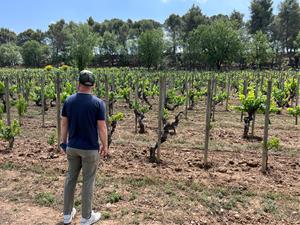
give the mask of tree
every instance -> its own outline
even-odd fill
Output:
[[[20,65],[22,62],[22,58],[19,47],[12,43],[6,43],[8,44],[4,44],[0,45],[0,65],[1,67],[8,66],[13,66]]]
[[[142,62],[148,69],[148,70],[153,66],[157,67],[161,61],[162,59],[164,44],[163,37],[163,33],[159,30],[150,30],[141,34],[141,35],[138,41],[138,53],[140,58]]]
[[[202,43],[203,39],[201,38],[204,26],[200,27],[192,32],[190,34],[188,38],[187,43],[184,47],[183,52],[183,61],[186,67],[187,66],[188,66],[190,70],[196,66],[196,64],[203,63],[205,62],[204,53],[205,49],[203,48],[204,44]]]
[[[273,17],[273,7],[272,9],[273,1],[271,0],[252,0],[250,8],[251,12],[250,27],[250,33],[254,34],[258,31],[261,31],[265,33],[268,33],[270,24],[272,23]]]
[[[205,60],[209,65],[216,68],[220,71],[222,63],[230,63],[236,59],[238,55],[241,44],[238,31],[235,29],[234,24],[227,20],[217,20],[210,25],[202,25],[192,32],[191,33],[190,37],[193,41],[193,45],[194,51],[198,54],[198,58]]]
[[[184,14],[182,18],[183,22],[183,39],[186,40],[187,40],[189,33],[198,27],[199,25],[207,23],[207,18],[202,14],[201,9],[197,6],[193,4],[193,5],[185,15]]]
[[[117,36],[113,33],[106,31],[103,36],[102,41],[100,48],[100,53],[104,55],[109,56],[112,67],[113,66],[114,56],[117,55],[118,55],[120,49],[120,45],[118,42]]]
[[[6,28],[1,28],[0,31],[0,44],[3,44],[11,42],[15,42],[16,40],[16,36],[15,32],[12,31]]]
[[[34,40],[29,40],[31,41],[27,41],[23,46],[21,52],[24,62],[25,66],[32,67],[39,67],[45,65],[49,60],[49,56],[50,52],[48,47],[47,45],[43,45],[38,42]]]
[[[42,44],[45,38],[45,34],[40,30],[37,30],[35,31],[31,29],[28,29],[23,32],[19,33],[17,37],[17,45],[20,46],[21,46],[28,41],[33,40],[34,40]]]
[[[241,13],[235,10],[231,13],[230,18],[231,21],[236,23],[237,29],[241,29],[244,25],[244,20],[243,22],[244,14]]]
[[[182,21],[180,16],[178,15],[172,14],[166,19],[165,24],[165,25],[167,29],[171,36],[172,42],[172,50],[173,60],[176,65],[176,53],[180,36],[180,33],[182,25]]]
[[[96,46],[97,40],[97,36],[93,33],[90,30],[88,25],[86,24],[79,24],[75,29],[75,30],[72,36],[70,45],[71,47],[71,55],[74,62],[78,68],[79,70],[83,70],[89,63],[92,60],[95,46]]]
[[[262,32],[263,31],[258,31],[253,37],[250,46],[250,63],[251,61],[254,65],[255,64],[261,69],[263,64],[269,62],[272,57],[273,54],[270,42],[269,43],[267,35]]]
[[[49,44],[51,49],[52,55],[51,53],[52,63],[54,64],[58,64],[61,62],[66,62],[69,54],[68,48],[68,44],[70,37],[70,30],[67,29],[67,25],[63,19],[62,19],[58,21],[58,22],[50,24],[47,33],[47,35],[49,39]]]
[[[154,30],[162,28],[160,23],[150,19],[144,19],[134,22],[131,26],[131,28],[129,32],[129,38],[137,38],[144,32],[150,30]]]
[[[295,50],[295,48],[294,43],[300,30],[300,11],[299,4],[297,0],[285,0],[281,3],[278,16],[279,18],[279,27],[281,34],[281,40],[285,49],[286,53],[290,53]]]

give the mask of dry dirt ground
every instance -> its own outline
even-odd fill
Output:
[[[148,148],[154,144],[156,139],[156,108],[145,116],[147,134],[134,134],[134,114],[123,103],[117,103],[116,111],[124,111],[125,119],[118,124],[110,150],[111,158],[101,162],[96,179],[94,199],[94,208],[102,212],[103,220],[98,224],[110,225],[143,224],[141,225],[206,224],[300,224],[300,126],[295,126],[293,118],[285,113],[271,116],[270,137],[278,137],[280,141],[280,150],[269,152],[269,173],[263,176],[260,171],[262,142],[242,140],[243,125],[240,121],[240,113],[233,111],[225,113],[223,105],[217,106],[216,120],[212,125],[209,157],[212,167],[207,171],[202,168],[204,132],[204,103],[200,102],[195,111],[189,111],[189,120],[182,120],[177,129],[177,135],[171,137],[161,148],[162,164],[152,164],[148,162]],[[47,128],[41,128],[41,120],[40,109],[32,105],[23,121],[22,132],[15,142],[15,146],[11,152],[5,153],[6,143],[0,141],[0,224],[16,224],[53,225],[62,224],[62,204],[63,184],[67,166],[66,157],[55,152],[56,147],[48,143],[55,132],[55,108],[50,109],[46,116]],[[79,212],[73,224],[79,224],[81,202],[80,198],[81,176],[79,178],[75,200],[75,206]],[[261,137],[263,133],[263,115],[258,115],[255,134]]]

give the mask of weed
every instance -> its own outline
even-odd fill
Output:
[[[121,217],[122,217],[129,214],[129,210],[127,209],[122,209],[121,212]]]
[[[158,182],[157,181],[151,178],[147,177],[139,178],[129,177],[128,179],[127,177],[126,183],[127,183],[132,186],[135,187],[141,187],[145,186],[154,185]]]
[[[272,214],[276,213],[277,209],[276,202],[273,200],[268,198],[264,200],[263,201],[262,203],[263,207],[263,211],[267,213],[272,213]]]
[[[111,218],[111,216],[109,212],[107,211],[105,211],[101,213],[103,219],[106,220]]]
[[[13,162],[5,162],[2,164],[0,164],[0,168],[6,170],[12,170],[17,167],[16,166]]]
[[[49,193],[44,192],[37,194],[35,198],[36,203],[38,203],[40,205],[45,206],[49,206],[53,205],[55,201],[55,197],[50,193]]]
[[[106,200],[107,203],[111,203],[111,204],[119,202],[121,199],[122,201],[122,198],[120,194],[115,191],[113,191],[109,193]]]
[[[48,138],[47,143],[50,145],[54,145],[56,142],[56,134],[55,133],[51,133],[49,137]]]

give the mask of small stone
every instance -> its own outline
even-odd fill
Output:
[[[234,214],[235,219],[239,219],[240,217],[240,215],[236,213],[235,216]]]
[[[217,169],[217,172],[224,173],[228,172],[227,171],[227,169],[225,167],[221,167]]]

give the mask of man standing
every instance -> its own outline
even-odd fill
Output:
[[[74,202],[74,195],[77,179],[81,169],[82,169],[83,180],[81,201],[82,209],[82,216],[80,222],[81,225],[88,225],[93,224],[100,220],[101,213],[92,211],[92,202],[94,183],[100,156],[106,156],[107,152],[107,130],[105,118],[105,105],[103,101],[92,95],[92,88],[94,87],[95,79],[93,74],[87,70],[80,71],[78,92],[68,98],[64,104],[62,111],[62,121],[61,126],[62,130],[61,139],[61,147],[67,155],[68,165],[68,172],[65,180],[64,197],[64,224],[70,224],[76,213],[76,209],[73,208]],[[101,142],[101,148],[99,145],[99,137]]]

